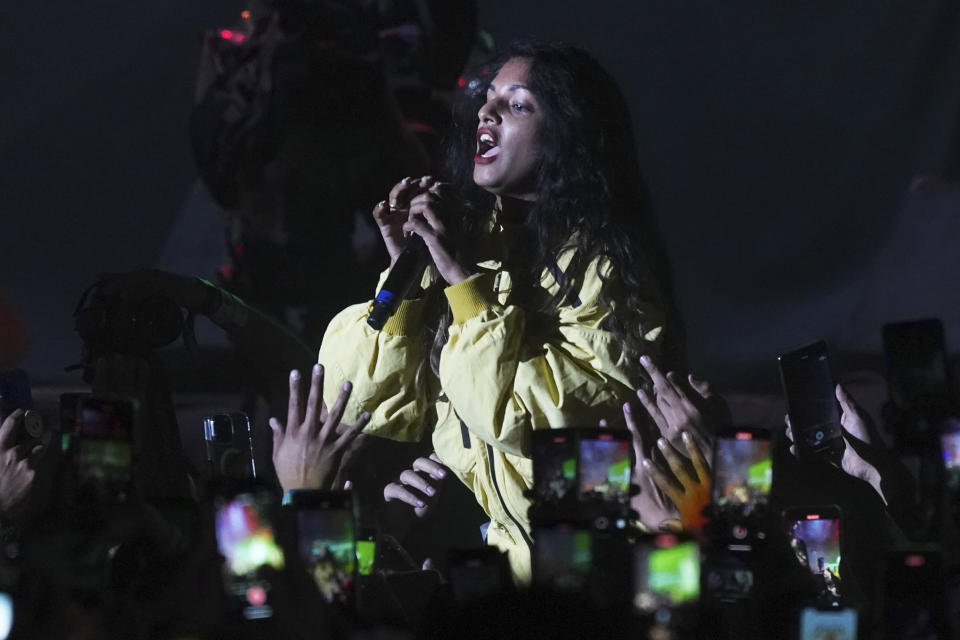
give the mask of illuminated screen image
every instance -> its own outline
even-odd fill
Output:
[[[298,510],[298,551],[321,593],[328,602],[346,602],[352,590],[356,561],[357,551],[354,544],[354,527],[352,511],[348,509],[305,509]]]
[[[628,440],[600,439],[593,440],[583,439],[580,444],[580,494],[585,502],[619,503],[628,504],[630,497],[631,467],[630,454],[632,445]]]
[[[76,458],[78,477],[81,485],[94,485],[105,494],[121,493],[131,480],[133,455],[132,433],[133,415],[132,405],[123,401],[111,401],[95,398],[85,398],[82,402],[78,424],[79,437]]]
[[[534,532],[535,543],[534,548],[534,580],[539,584],[562,590],[578,590],[584,585],[592,565],[593,553],[593,543],[591,531],[564,525],[555,525],[550,527],[536,528]]]
[[[356,554],[358,565],[358,574],[366,576],[372,574],[376,551],[376,543],[372,540],[358,540],[356,544]]]
[[[803,520],[798,520],[788,523],[788,534],[791,548],[802,566],[807,567],[816,578],[822,599],[832,602],[838,601],[841,594],[840,559],[840,521],[835,519],[809,517]]]
[[[944,465],[945,481],[948,488],[952,491],[960,491],[960,430],[941,434],[942,453]]]
[[[641,611],[652,611],[696,601],[699,596],[700,578],[700,565],[699,550],[697,544],[691,541],[684,541],[661,548],[649,545],[640,545],[635,548],[635,587],[634,606]]]
[[[788,403],[793,433],[797,443],[803,450],[818,450],[825,447],[828,442],[841,437],[840,414],[835,395],[835,390],[827,355],[810,355],[805,357],[782,362],[782,369],[788,397]]]
[[[713,488],[713,501],[717,506],[757,504],[765,502],[769,495],[772,482],[772,465],[769,441],[760,439],[720,438],[716,443],[715,474]]]
[[[267,492],[259,493],[241,493],[229,501],[218,500],[215,521],[218,548],[224,559],[224,581],[228,593],[237,598],[244,604],[244,615],[249,618],[267,617],[273,613],[267,602],[270,583],[263,578],[262,570],[265,566],[280,570],[284,567],[284,558],[282,550],[276,541],[271,518],[274,507],[274,497]]]
[[[846,609],[833,611],[808,608],[803,610],[801,618],[801,640],[857,640],[857,612],[853,609]]]
[[[576,497],[577,458],[576,439],[568,435],[557,435],[552,437],[539,437],[534,440],[533,460],[534,472],[534,490],[538,507],[552,508],[575,505]]]

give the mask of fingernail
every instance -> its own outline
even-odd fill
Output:
[[[381,200],[377,205],[377,207],[382,207],[386,205],[386,200]]]
[[[431,496],[435,495],[435,490],[431,487],[428,486],[425,491],[426,491],[427,494]]]
[[[299,371],[297,370],[291,370],[290,375],[290,379],[291,381],[295,381],[299,380],[300,376]]]
[[[657,443],[656,441],[657,446],[661,449],[665,449],[667,444],[665,440],[662,438],[658,438]]]
[[[681,437],[684,442],[687,443],[691,442],[691,437],[689,433],[685,431],[681,431]]]
[[[425,505],[422,501],[418,500],[417,501],[417,505],[419,508],[423,508]]]
[[[645,469],[650,469],[652,466],[651,462],[647,459],[643,459],[641,462],[641,466]]]
[[[369,420],[371,416],[370,412],[366,412],[366,411],[361,415],[361,419],[364,420]]]
[[[698,384],[702,382],[702,380],[694,375],[693,374],[689,374],[689,380],[693,383],[694,383]]]
[[[641,363],[645,365],[649,365],[651,364],[651,360],[649,356],[645,355],[642,355],[640,359]]]
[[[322,374],[323,370],[322,366],[318,363],[313,366],[312,372],[315,377],[317,377]]]
[[[622,409],[625,413],[629,414],[632,412],[632,408],[630,404],[631,403],[625,403],[622,405]]]
[[[352,387],[351,381],[347,381],[343,383],[342,388],[343,391],[349,391]]]
[[[445,477],[446,473],[445,471],[441,470],[437,470],[435,474],[433,475],[439,479],[441,479]]]

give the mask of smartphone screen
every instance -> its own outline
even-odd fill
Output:
[[[741,428],[717,432],[714,448],[714,476],[712,486],[712,503],[721,508],[737,506],[752,507],[767,503],[772,485],[772,462],[769,432],[756,429]]]
[[[351,602],[357,570],[357,551],[355,543],[355,522],[351,496],[350,492],[294,491],[289,506],[296,513],[297,545],[299,554],[322,595],[327,602],[347,605]]]
[[[625,431],[597,432],[582,433],[579,449],[579,493],[582,505],[589,509],[628,508],[630,499],[630,491],[632,468],[631,456],[632,446],[629,433]]]
[[[943,405],[949,395],[947,354],[942,323],[937,319],[924,319],[915,321],[888,324],[883,327],[884,348],[887,364],[888,388],[892,402],[901,408],[922,410],[935,408]]]
[[[372,575],[376,558],[376,532],[369,529],[361,529],[357,531],[356,550],[356,554],[358,566],[358,574],[362,576],[367,576]]]
[[[933,548],[919,548],[911,550],[904,550],[888,553],[885,562],[883,601],[883,624],[885,637],[903,640],[916,640],[942,637],[944,617],[944,577],[941,551]]]
[[[811,607],[802,609],[800,624],[800,640],[857,640],[857,631],[858,616],[856,609],[832,609],[824,610]]]
[[[0,373],[0,420],[4,419],[11,413],[17,409],[29,410],[34,408],[31,388],[28,377],[25,371],[20,369],[16,369]]]
[[[239,608],[246,619],[259,619],[271,617],[274,611],[270,603],[271,584],[265,568],[270,567],[277,570],[284,568],[284,555],[275,532],[275,520],[278,506],[276,497],[271,490],[257,488],[231,495],[219,495],[215,497],[215,527],[218,547],[225,560],[223,566],[224,587],[232,605]]]
[[[705,596],[716,602],[737,602],[749,598],[753,592],[754,584],[754,573],[749,563],[750,551],[735,551],[728,548],[715,548],[708,550],[703,565]]]
[[[820,341],[779,357],[781,376],[798,457],[802,459],[817,456],[824,456],[838,466],[844,449],[840,420],[840,411],[835,392],[835,386],[825,342]]]
[[[693,540],[685,539],[673,534],[657,534],[652,536],[642,538],[634,548],[634,605],[639,611],[650,612],[665,608],[671,608],[696,602],[700,591],[700,558],[699,547]]]
[[[134,408],[132,401],[116,397],[89,395],[80,398],[76,424],[76,446],[75,465],[81,494],[102,501],[122,501],[127,498],[132,487],[132,479],[134,444],[133,440]]]
[[[543,513],[572,513],[577,507],[577,472],[578,458],[577,437],[571,429],[534,431],[533,439],[534,507]]]
[[[586,584],[593,562],[593,531],[586,526],[575,522],[536,523],[533,528],[534,541],[533,554],[533,579],[538,585],[565,591],[575,591],[580,589]]]
[[[952,493],[960,492],[960,420],[953,419],[944,423],[946,428],[941,434],[941,447],[943,463],[945,485]]]
[[[794,508],[786,510],[784,517],[789,543],[799,563],[813,574],[818,587],[818,596],[822,603],[838,603],[842,595],[840,570],[841,554],[841,528],[840,509],[835,506],[822,506],[824,507]]]
[[[213,478],[223,478],[239,480],[256,478],[249,417],[244,412],[223,412],[204,417],[204,438],[209,469]]]

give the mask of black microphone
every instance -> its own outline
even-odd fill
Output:
[[[372,309],[367,319],[367,324],[377,330],[381,329],[389,318],[394,314],[400,303],[414,286],[422,279],[423,272],[426,267],[428,253],[421,237],[415,234],[408,239],[407,247],[401,252],[374,301]]]

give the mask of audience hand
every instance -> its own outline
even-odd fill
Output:
[[[25,444],[17,444],[17,440],[24,431],[23,419],[24,411],[19,409],[9,415],[0,425],[0,516],[20,525],[26,524],[46,507],[52,486],[53,469],[58,451],[59,438],[49,445],[37,445],[28,450]]]
[[[653,381],[653,397],[642,389],[637,389],[637,396],[665,438],[679,451],[685,450],[680,434],[684,431],[690,433],[698,447],[704,451],[711,451],[714,431],[730,421],[730,412],[722,397],[712,392],[709,383],[698,379],[691,375],[684,378],[675,372],[669,372],[665,376],[648,355],[639,359]]]
[[[386,502],[397,500],[413,507],[415,515],[420,518],[425,517],[436,503],[443,480],[449,475],[449,469],[443,465],[436,453],[432,453],[428,458],[417,458],[411,468],[402,472],[397,482],[392,482],[385,486],[383,494]]]
[[[330,489],[337,475],[342,457],[349,446],[359,435],[370,419],[370,413],[364,413],[354,425],[341,425],[341,421],[352,387],[349,382],[345,382],[339,395],[329,412],[322,400],[323,378],[323,367],[319,364],[314,366],[306,406],[303,405],[299,371],[291,371],[289,380],[290,390],[286,428],[275,418],[270,418],[269,425],[273,432],[273,452],[272,457],[277,476],[284,491],[295,489]]]
[[[640,521],[651,530],[673,529],[679,526],[679,513],[676,508],[665,499],[653,480],[652,474],[646,473],[641,464],[646,460],[645,454],[646,448],[641,430],[642,426],[637,423],[633,414],[634,408],[626,402],[623,406],[623,413],[627,427],[632,436],[635,461],[632,476],[632,483],[638,487],[639,493],[631,498],[631,507],[638,513]]]
[[[675,505],[680,515],[681,526],[685,530],[700,533],[706,521],[702,511],[710,501],[711,478],[705,458],[692,437],[688,432],[682,431],[681,438],[693,467],[693,474],[690,473],[689,465],[684,456],[663,438],[657,439],[657,444],[672,472],[672,476],[651,459],[644,459],[641,464],[644,471],[652,476],[653,481]]]

